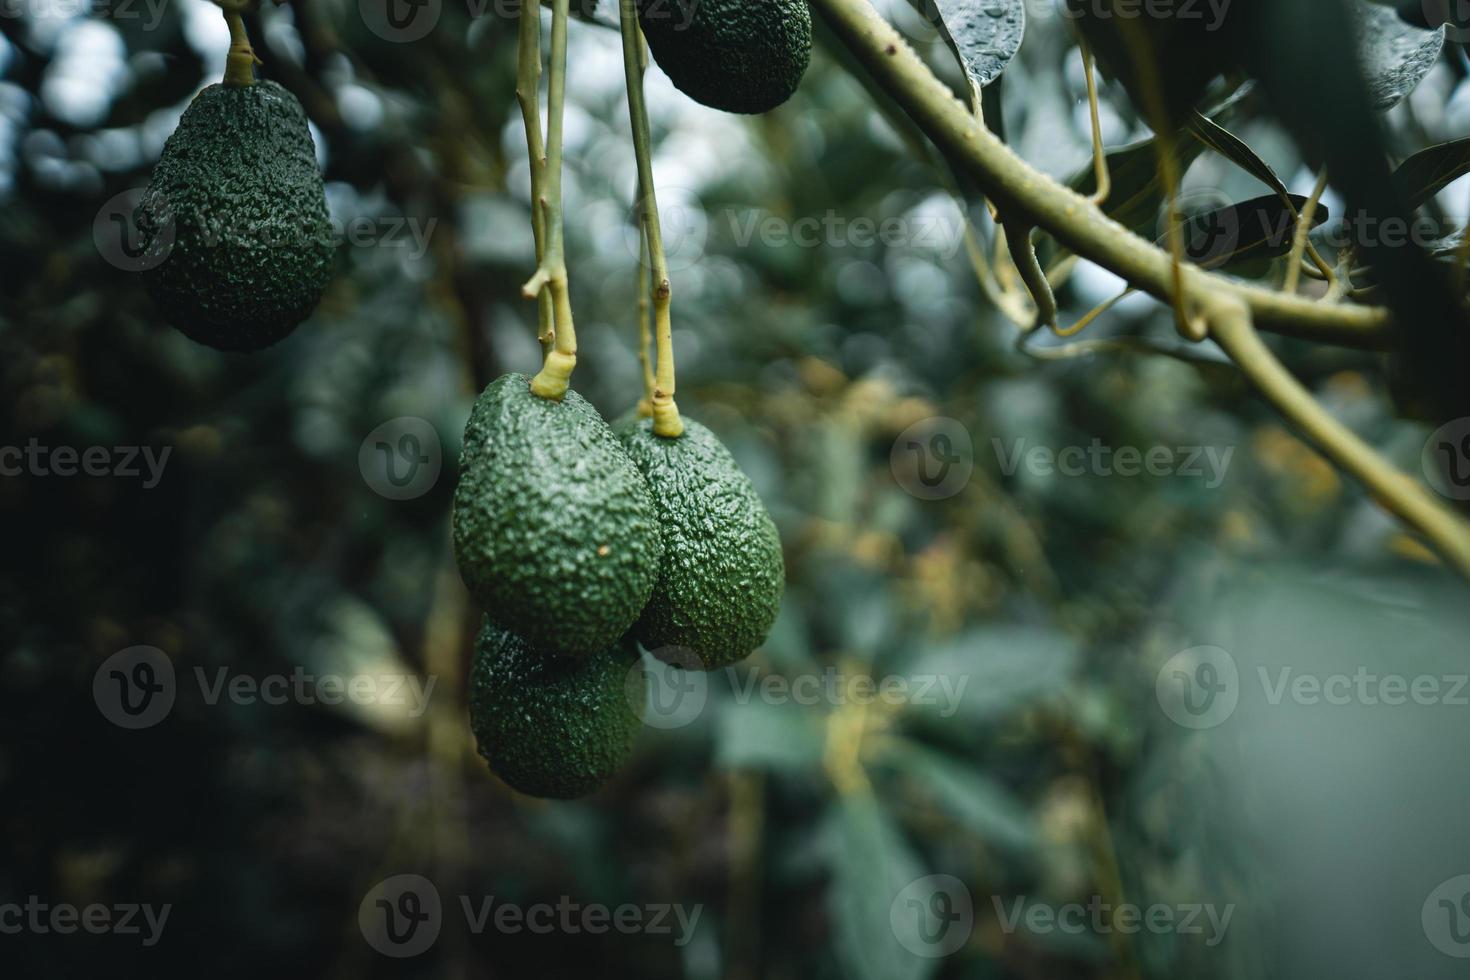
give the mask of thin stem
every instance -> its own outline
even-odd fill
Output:
[[[548,91],[549,97],[544,195],[539,202],[545,213],[546,231],[546,252],[543,263],[524,290],[529,298],[538,296],[543,288],[550,291],[554,313],[554,345],[541,371],[532,382],[531,391],[544,398],[558,401],[565,395],[576,363],[577,349],[565,258],[562,188],[564,115],[566,79],[567,29],[570,0],[552,0],[551,54]]]
[[[651,280],[645,273],[650,266],[648,232],[644,213],[640,207],[637,217],[639,233],[639,265],[637,277],[637,315],[639,335],[638,352],[643,381],[643,395],[638,405],[637,411],[639,418],[650,418],[653,414],[653,400],[657,382],[650,354],[653,330],[651,316]],[[640,180],[639,189],[639,200],[643,200],[644,192]]]
[[[545,192],[545,148],[540,110],[539,81],[541,74],[540,0],[523,0],[519,17],[517,97],[522,113],[527,142],[531,185],[532,222],[538,270],[545,260],[546,216],[540,204]],[[538,293],[539,338],[544,356],[550,353],[555,335],[553,306],[550,293],[541,289]]]
[[[1053,330],[1057,337],[1068,338],[1077,335],[1098,318],[1108,312],[1124,299],[1133,294],[1135,290],[1130,287],[1100,304],[1080,319],[1077,323],[1067,328],[1057,328]]]
[[[1100,109],[1094,59],[1089,46],[1084,40],[1080,45],[1083,63],[1090,115],[1093,145],[1096,190],[1089,200],[1096,206],[1102,206],[1111,194],[1111,177],[1101,130]]]
[[[1388,464],[1374,449],[1326,411],[1265,345],[1252,324],[1248,309],[1237,299],[1216,300],[1210,314],[1211,336],[1283,416],[1334,463],[1363,483],[1381,505],[1426,537],[1459,574],[1470,579],[1470,524],[1434,499],[1426,489]]]
[[[1058,309],[1051,285],[1040,265],[1031,237],[1033,227],[1027,222],[1004,220],[1002,224],[1003,232],[1013,260],[1020,275],[1036,306],[1036,317],[1029,330],[1043,325],[1053,327],[1057,325]]]
[[[651,160],[651,131],[643,90],[643,62],[641,56],[641,34],[638,26],[635,0],[620,0],[620,21],[629,109],[641,196],[639,205],[647,234],[657,354],[657,365],[652,402],[655,434],[669,438],[680,437],[685,429],[675,401],[676,385],[670,308],[672,291],[662,239]]]
[[[1082,196],[1024,162],[995,135],[976,123],[971,113],[867,0],[813,0],[813,5],[827,20],[836,34],[915,123],[974,180],[985,194],[1052,235],[1063,247],[1115,273],[1140,290],[1169,302],[1175,294],[1173,264],[1168,254],[1114,222]],[[1281,334],[1365,349],[1386,350],[1396,347],[1395,327],[1387,310],[1318,302],[1236,282],[1188,265],[1180,273],[1190,296],[1204,291],[1235,297],[1248,305],[1258,326]]]
[[[1284,291],[1288,294],[1294,294],[1298,291],[1303,260],[1309,244],[1309,235],[1318,204],[1327,187],[1328,174],[1324,168],[1320,173],[1313,191],[1298,217],[1288,263]],[[1324,266],[1319,267],[1330,277],[1331,271]]]

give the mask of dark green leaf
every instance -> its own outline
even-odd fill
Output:
[[[1194,113],[1189,126],[1190,132],[1216,152],[1230,160],[1284,198],[1288,195],[1288,189],[1272,167],[1267,163],[1247,144],[1217,122],[1200,113]]]
[[[1470,136],[1427,148],[1407,158],[1394,173],[1393,178],[1397,191],[1406,201],[1410,210],[1418,209],[1451,183],[1470,172]]]
[[[727,704],[719,717],[717,763],[724,768],[750,768],[787,771],[803,771],[820,766],[824,747],[821,712],[795,703],[769,703],[759,698],[760,678],[747,677],[731,682],[740,690],[749,682],[756,694],[746,702]]]

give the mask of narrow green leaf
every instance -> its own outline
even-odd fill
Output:
[[[956,56],[976,92],[998,79],[1019,50],[1024,36],[1026,21],[1025,0],[919,0],[925,12],[933,14],[936,25]]]

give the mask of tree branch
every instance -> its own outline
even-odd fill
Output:
[[[968,172],[1003,213],[1035,223],[1076,254],[1114,272],[1136,288],[1169,303],[1175,292],[1169,255],[1112,220],[1087,199],[1030,166],[979,122],[867,0],[813,0],[813,6],[827,19],[837,36],[884,86],[919,128]],[[1238,283],[1190,265],[1183,273],[1187,293],[1234,297],[1246,305],[1256,326],[1281,334],[1362,349],[1389,350],[1397,346],[1389,314],[1385,309],[1319,302]]]

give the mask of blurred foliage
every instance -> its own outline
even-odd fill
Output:
[[[475,757],[460,697],[475,620],[448,556],[447,518],[460,430],[477,387],[503,371],[535,368],[534,310],[518,293],[532,265],[524,139],[513,103],[514,21],[444,2],[436,28],[409,44],[370,31],[356,4],[318,0],[265,10],[250,23],[267,75],[296,92],[313,122],[335,221],[354,229],[322,308],[291,339],[254,358],[198,348],[160,322],[133,277],[105,260],[114,198],[140,187],[189,97],[219,75],[225,47],[217,10],[201,0],[72,11],[37,0],[0,19],[0,445],[173,447],[157,487],[122,478],[3,477],[7,570],[0,583],[5,711],[0,748],[0,900],[173,902],[168,932],[153,949],[115,936],[0,936],[0,954],[15,975],[166,975],[207,965],[212,974],[561,976],[1054,977],[1276,976],[1280,949],[1325,940],[1272,905],[1271,873],[1312,874],[1257,843],[1289,795],[1300,840],[1332,815],[1295,791],[1288,762],[1302,732],[1279,731],[1245,755],[1178,736],[1154,703],[1154,674],[1176,651],[1205,642],[1276,656],[1335,649],[1352,665],[1419,635],[1424,656],[1463,650],[1463,596],[1426,551],[1279,423],[1226,364],[1130,354],[1047,360],[1015,351],[1014,330],[976,284],[947,175],[920,155],[825,49],[793,102],[764,119],[727,118],[690,104],[654,71],[649,90],[673,272],[681,405],[724,437],[767,501],[783,533],[790,584],[781,620],[765,649],[736,671],[709,676],[708,707],[684,727],[649,731],[630,771],[591,801],[551,805],[512,796]],[[636,402],[634,175],[616,34],[580,23],[572,31],[567,183],[568,243],[582,354],[576,385],[611,419]],[[1080,58],[1063,22],[1040,6],[998,95],[1012,145],[1059,178],[1086,170],[1089,144]],[[318,705],[206,704],[190,678],[223,667],[236,674],[410,671],[438,679],[423,718]],[[700,903],[706,912],[687,947],[658,935],[470,934],[457,919],[459,894],[519,902]],[[1020,895],[1032,902],[1242,902],[1221,951],[1182,935],[1037,935],[1003,930],[1000,910]],[[1286,343],[1294,368],[1338,416],[1417,472],[1423,428],[1399,419],[1374,355]],[[1065,476],[1002,466],[1014,446],[1087,447],[1094,443],[1234,450],[1226,478]],[[375,882],[407,871],[435,881],[451,920],[430,953],[396,964],[363,943],[355,913]],[[956,709],[783,703],[743,694],[762,679],[828,671],[967,682]],[[107,656],[139,643],[167,651],[182,682],[167,723],[133,733],[110,726],[91,699],[92,675]],[[955,875],[974,898],[975,929],[963,949],[942,960],[911,956],[888,919],[894,893],[923,874]],[[376,494],[358,468],[359,445],[383,421],[426,418],[441,436],[445,470],[430,492],[403,502]],[[973,439],[974,472],[959,495],[925,502],[895,480],[889,451],[908,426],[937,416],[955,419]],[[1457,45],[1388,119],[1402,154],[1463,131],[1470,103]],[[1283,131],[1248,100],[1228,123],[1298,193],[1313,175]],[[1196,146],[1184,190],[1244,202],[1264,193],[1255,177]],[[1168,313],[1135,297],[1092,329],[1169,343]],[[1109,274],[1081,264],[1061,293],[1067,323],[1122,288]],[[824,231],[817,247],[761,229],[894,219],[906,233],[862,241]],[[957,87],[963,84],[943,36],[896,4],[892,16]],[[1110,147],[1148,136],[1120,89],[1106,87],[1103,124]],[[1445,967],[1413,946],[1418,907],[1410,902],[1384,931],[1427,978]],[[1449,226],[1467,211],[1463,184],[1439,185],[1428,207]],[[1470,855],[1442,853],[1417,863],[1427,889]],[[1268,608],[1275,632],[1231,641]],[[1395,786],[1423,799],[1443,773]],[[1143,200],[1136,223],[1156,227],[1157,205]],[[1348,599],[1286,601],[1290,588]]]

